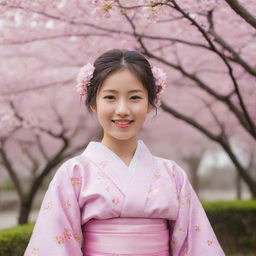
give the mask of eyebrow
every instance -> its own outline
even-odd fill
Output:
[[[107,89],[102,91],[103,92],[107,92],[118,93],[118,91],[111,89]],[[133,93],[142,92],[143,94],[143,91],[138,89],[134,89],[136,90],[131,90],[127,93]]]

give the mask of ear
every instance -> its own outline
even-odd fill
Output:
[[[153,107],[149,102],[148,107],[147,113],[149,113],[152,109]]]
[[[90,110],[91,108],[92,112],[96,113],[97,111],[96,106],[94,106],[90,105]]]

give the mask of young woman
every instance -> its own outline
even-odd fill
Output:
[[[224,254],[218,242],[201,204],[190,184],[184,171],[173,161],[152,155],[150,151],[142,140],[138,140],[137,134],[143,124],[148,113],[159,105],[159,97],[165,87],[165,75],[160,69],[152,68],[144,56],[135,51],[121,50],[111,50],[103,54],[95,61],[94,65],[88,64],[81,69],[78,78],[78,86],[81,91],[81,96],[86,96],[86,105],[89,111],[97,116],[99,122],[104,132],[101,142],[91,141],[82,154],[66,161],[57,171],[45,195],[33,233],[24,256],[95,256],[118,255],[172,256],[223,256]]]

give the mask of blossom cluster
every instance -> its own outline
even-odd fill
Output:
[[[76,87],[78,92],[80,93],[80,96],[84,96],[87,92],[89,87],[91,78],[93,77],[94,67],[91,63],[89,63],[87,64],[81,68],[79,74],[78,72],[77,80],[76,78],[77,83]]]
[[[160,107],[160,98],[163,92],[166,87],[167,83],[167,76],[165,72],[163,72],[163,70],[157,67],[152,67],[152,72],[155,79],[155,84],[157,88],[157,94],[156,101],[155,103],[157,107]]]

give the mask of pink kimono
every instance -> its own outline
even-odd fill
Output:
[[[218,242],[202,206],[185,173],[175,162],[159,157],[153,156],[142,140],[138,140],[137,148],[129,167],[113,152],[100,142],[90,142],[82,154],[67,161],[58,169],[46,193],[29,243],[24,256],[99,256],[107,255],[182,256],[221,256],[225,255]]]

